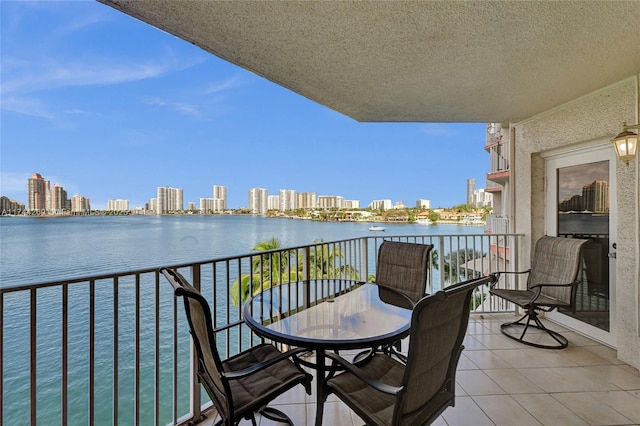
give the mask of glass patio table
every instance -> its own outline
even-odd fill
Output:
[[[311,365],[317,372],[316,382],[317,400],[316,425],[322,425],[324,396],[321,383],[326,374],[325,351],[332,350],[367,349],[394,342],[407,336],[410,330],[411,313],[412,303],[409,298],[398,292],[369,283],[364,284],[333,298],[324,298],[309,302],[311,306],[304,308],[303,300],[309,296],[304,291],[314,292],[308,284],[298,283],[278,285],[253,297],[244,307],[244,321],[257,335],[270,340],[315,351],[316,359],[314,364],[304,362],[307,366]]]

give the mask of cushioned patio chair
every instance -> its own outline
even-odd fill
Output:
[[[551,349],[561,349],[568,346],[568,340],[559,333],[549,329],[538,318],[538,311],[547,312],[559,308],[572,308],[575,302],[575,295],[577,284],[576,279],[582,263],[581,248],[589,240],[545,236],[538,240],[535,247],[533,261],[530,269],[519,272],[499,272],[495,273],[498,279],[504,274],[528,274],[526,290],[496,288],[494,283],[489,293],[522,307],[526,313],[517,321],[501,324],[501,330],[504,335],[521,343],[536,347]],[[544,344],[541,336],[527,337],[527,333],[531,327],[542,331],[552,338],[551,344]]]
[[[462,344],[467,329],[470,312],[470,302],[473,291],[479,285],[491,283],[496,277],[491,276],[464,282],[454,287],[425,297],[416,304],[412,314],[407,361],[406,365],[389,355],[378,352],[360,362],[350,363],[336,354],[327,352],[326,356],[346,371],[325,379],[324,386],[327,394],[333,393],[347,405],[369,425],[400,425],[405,426],[431,424],[447,407],[455,405],[455,377],[460,354],[464,348]]]
[[[243,419],[250,419],[256,426],[255,413],[259,413],[267,419],[292,424],[290,418],[282,412],[267,406],[272,400],[298,384],[302,384],[310,396],[312,376],[302,369],[293,355],[304,350],[300,349],[282,353],[272,345],[263,343],[226,360],[222,361],[217,350],[210,308],[205,298],[179,273],[171,269],[161,268],[161,272],[174,288],[176,297],[183,296],[186,315],[198,359],[198,379],[210,397],[221,419],[215,425],[236,425]]]

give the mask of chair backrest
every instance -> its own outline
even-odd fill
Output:
[[[203,386],[212,400],[221,417],[225,419],[233,417],[232,406],[230,399],[231,393],[228,382],[221,374],[223,370],[222,363],[216,345],[212,319],[209,304],[196,288],[191,285],[179,272],[166,268],[162,268],[161,272],[174,288],[174,295],[183,297],[186,316],[198,358],[198,375]]]
[[[537,241],[535,248],[533,261],[527,283],[528,289],[537,284],[564,284],[564,287],[542,287],[541,294],[555,299],[569,305],[571,304],[573,287],[582,263],[581,248],[588,240],[581,239],[544,236]]]
[[[495,281],[493,276],[463,282],[443,291],[427,296],[418,302],[413,311],[406,367],[402,381],[403,389],[394,410],[393,425],[415,425],[428,423],[436,419],[444,409],[453,404],[455,397],[455,375],[460,355],[463,349],[462,343],[467,329],[470,312],[470,302],[473,291],[477,286]]]
[[[401,292],[407,296],[416,304],[426,293],[426,287],[429,270],[429,254],[434,245],[391,241],[383,241],[378,252],[378,261],[376,269],[376,284],[380,286],[392,288]]]

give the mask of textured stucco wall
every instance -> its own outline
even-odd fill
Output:
[[[624,120],[629,124],[639,123],[640,99],[638,81],[639,76],[613,85],[522,122],[514,124],[516,136],[515,141],[514,188],[515,200],[516,232],[525,234],[519,264],[527,267],[530,263],[530,244],[543,235],[545,230],[544,207],[546,202],[544,185],[545,163],[540,153],[559,148],[579,147],[593,141],[610,139],[621,131],[621,125]],[[617,218],[616,301],[616,321],[618,358],[640,369],[640,287],[639,278],[640,238],[639,159],[637,158],[628,166],[616,160]]]

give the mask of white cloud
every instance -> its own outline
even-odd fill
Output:
[[[9,94],[24,94],[65,87],[82,86],[95,86],[117,84],[143,80],[160,76],[186,67],[184,64],[169,62],[125,63],[118,63],[111,60],[91,60],[87,62],[67,62],[63,63],[52,60],[35,63],[28,63],[9,57],[7,61],[3,60],[4,76],[1,90],[4,97]]]
[[[237,87],[241,84],[241,79],[235,76],[233,76],[223,81],[217,82],[212,83],[206,87],[203,91],[204,94],[212,94],[221,92],[230,89]]]
[[[1,109],[7,111],[48,119],[53,119],[54,115],[46,106],[46,105],[39,100],[25,97],[22,98],[18,97],[11,97],[7,98],[2,96]]]
[[[186,115],[195,116],[200,116],[200,112],[196,106],[190,104],[179,102],[170,101],[160,98],[145,98],[141,101],[148,105],[154,105],[163,107],[167,107],[175,110]]]

